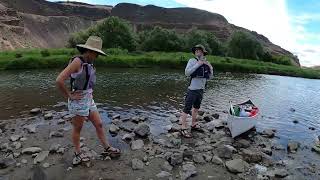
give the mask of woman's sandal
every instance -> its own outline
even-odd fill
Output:
[[[187,130],[189,129],[181,129],[181,131],[180,132],[183,137],[187,138],[191,138],[192,137],[191,133]]]
[[[110,147],[105,148],[104,152],[101,154],[108,155],[114,155],[112,156],[120,155],[121,154],[121,150],[113,147],[112,146],[108,146]]]
[[[75,156],[73,160],[73,165],[77,165],[83,162],[87,162],[91,160],[90,159],[87,155],[82,152],[78,153],[75,152],[74,154]]]

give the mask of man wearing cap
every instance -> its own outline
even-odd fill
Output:
[[[192,115],[192,119],[191,130],[201,130],[196,120],[201,103],[202,102],[203,94],[208,79],[212,78],[213,72],[213,68],[209,62],[207,61],[205,57],[208,53],[203,45],[199,44],[192,48],[192,51],[195,57],[189,60],[185,70],[185,75],[191,78],[190,81],[185,99],[185,105],[181,117],[181,125],[182,123],[181,132],[182,135],[187,138],[193,137],[188,129],[186,120],[188,114]]]
[[[72,123],[73,127],[72,134],[72,141],[74,145],[75,149],[75,157],[73,160],[73,164],[76,165],[86,161],[90,160],[88,156],[83,152],[81,152],[80,145],[80,134],[83,124],[85,120],[89,120],[94,125],[98,137],[105,150],[104,153],[111,156],[120,155],[120,150],[111,146],[107,141],[104,130],[102,124],[101,118],[93,99],[93,88],[95,84],[96,80],[95,67],[94,69],[93,63],[98,56],[99,55],[106,55],[102,50],[102,41],[100,37],[94,36],[90,36],[85,44],[77,45],[77,48],[81,54],[81,55],[73,57],[70,61],[68,66],[58,75],[56,82],[58,89],[63,93],[64,97],[68,99],[68,105],[69,113],[73,115]],[[64,83],[67,78],[70,78],[70,90],[67,89]]]

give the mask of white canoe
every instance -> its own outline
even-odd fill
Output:
[[[233,138],[240,135],[241,134],[246,132],[251,129],[255,127],[257,123],[259,111],[254,116],[250,117],[241,117],[232,115],[232,112],[231,107],[233,107],[233,106],[230,101],[230,108],[229,110],[227,124],[228,122],[228,127],[231,133],[232,137]],[[238,105],[250,104],[254,105],[250,99],[249,100],[243,103],[237,104]]]

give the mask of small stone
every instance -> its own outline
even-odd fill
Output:
[[[32,158],[34,158],[40,153],[34,153],[33,155],[32,153]]]
[[[134,133],[139,136],[141,137],[145,137],[150,133],[150,129],[148,125],[144,123],[140,123],[142,124],[137,124],[139,125],[135,128]]]
[[[134,158],[136,159],[132,159],[132,169],[135,170],[140,170],[144,168],[144,165],[142,161],[138,159]]]
[[[22,146],[23,145],[19,142],[13,142],[12,147],[16,149],[16,150],[21,148]]]
[[[33,134],[31,133],[36,133],[36,127],[38,126],[34,125],[27,125],[23,127],[25,128],[23,129],[26,129],[28,133]]]
[[[177,153],[173,153],[168,159],[169,163],[173,166],[175,166],[181,164],[183,161],[183,153],[181,152],[175,152]]]
[[[193,161],[197,163],[202,164],[206,163],[206,162],[202,154],[198,153],[196,154],[194,154],[193,157]]]
[[[145,165],[148,166],[150,165],[150,162],[146,162]]]
[[[291,141],[288,143],[287,149],[289,153],[296,153],[300,145],[300,143],[299,142]]]
[[[288,171],[284,169],[278,169],[274,170],[274,174],[276,178],[277,177],[283,178],[287,176],[288,176]]]
[[[75,116],[71,114],[65,116],[62,118],[68,121],[69,121]]]
[[[182,180],[184,180],[188,179],[188,178],[193,176],[197,174],[197,172],[196,168],[193,164],[189,163],[185,164],[182,167],[182,171],[180,171],[180,175]]]
[[[59,144],[51,144],[50,149],[49,147],[49,152],[52,153],[57,153],[58,149],[62,146]]]
[[[241,154],[243,157],[243,158],[246,162],[253,163],[257,163],[262,161],[262,154],[260,153],[256,150],[257,151],[252,151],[247,149],[243,149],[241,153]]]
[[[213,164],[219,165],[223,165],[224,163],[222,159],[217,156],[213,156],[211,161],[212,161]]]
[[[55,137],[59,138],[60,137],[64,137],[64,134],[61,132],[52,131],[51,133],[50,131],[49,138]]]
[[[21,137],[21,135],[13,135],[11,136],[10,137],[10,141],[14,142],[19,140]]]
[[[292,112],[293,112],[297,111],[293,108],[288,109]]]
[[[173,168],[166,160],[161,167],[163,169],[161,170],[168,171],[172,171]]]
[[[16,163],[16,167],[21,167],[21,163]]]
[[[0,169],[4,169],[15,164],[16,164],[16,162],[12,155],[8,156],[2,159],[0,159]]]
[[[300,122],[297,120],[293,120],[293,124],[294,123],[296,124]]]
[[[269,138],[273,138],[275,135],[275,130],[271,129],[267,129],[263,131],[262,134],[264,136]]]
[[[122,140],[130,141],[134,140],[135,134],[133,133],[127,133],[129,134],[124,134],[122,138]]]
[[[109,132],[113,134],[117,134],[120,129],[119,127],[113,124],[111,124],[111,126],[109,128]]]
[[[48,113],[44,115],[44,119],[47,120],[52,119],[53,118],[53,114],[52,113]]]
[[[2,145],[1,143],[0,150],[6,152],[10,149],[9,144],[10,143],[3,143]]]
[[[39,153],[38,154],[35,158],[34,160],[34,164],[36,164],[43,161],[48,157],[49,153],[49,151],[43,151]]]
[[[263,148],[262,151],[264,153],[271,156],[272,155],[272,151],[271,148]]]
[[[117,115],[112,116],[112,119],[120,119],[120,114],[115,114]]]
[[[173,124],[170,130],[170,132],[177,132],[181,130],[181,126],[177,124]]]
[[[26,148],[22,150],[22,153],[25,154],[31,154],[29,155],[36,153],[38,153],[42,151],[42,149],[38,147],[28,147],[30,148]]]
[[[21,162],[21,163],[26,164],[27,164],[28,161],[26,159],[22,159]]]
[[[233,173],[241,173],[247,171],[249,168],[249,164],[241,159],[233,159],[235,160],[231,160],[226,162],[226,166],[229,171]]]
[[[172,176],[172,174],[169,174],[171,173],[164,171],[162,171],[155,176],[158,178],[164,178]]]
[[[25,137],[23,137],[19,139],[21,140],[19,141],[23,142],[27,140],[27,138]]]
[[[80,137],[80,142],[86,141],[85,140],[85,138],[84,137]]]
[[[50,166],[50,164],[48,163],[44,163],[42,166],[45,168],[49,168]]]
[[[60,148],[59,148],[56,152],[60,154],[64,154],[65,150],[66,149],[62,147]]]
[[[148,157],[146,156],[143,157],[143,162],[147,162],[148,161]]]
[[[260,164],[255,164],[255,166],[254,167],[259,174],[265,174],[263,173],[267,172],[267,167],[259,165]]]
[[[13,153],[14,158],[17,158],[22,154],[18,152],[19,153],[14,152],[16,153]]]
[[[239,141],[235,142],[236,147],[242,148],[246,148],[250,147],[250,142],[249,141],[244,139],[240,139]]]
[[[63,119],[59,119],[57,122],[57,124],[65,124],[65,120]]]
[[[67,170],[67,171],[71,171],[72,169],[72,167],[68,167]]]
[[[140,149],[144,146],[144,142],[141,140],[134,140],[136,141],[132,141],[131,144],[131,148],[132,150],[136,150]]]
[[[104,159],[104,161],[108,161],[112,159],[111,158],[110,156],[106,156]]]
[[[35,109],[31,109],[30,112],[32,114],[37,114],[41,113],[41,109],[39,108],[33,108]]]
[[[231,155],[236,152],[236,149],[234,147],[226,145],[222,145],[224,146],[221,146],[216,149],[217,155],[218,157],[223,158],[229,159],[233,156]]]
[[[216,113],[211,115],[213,116],[212,117],[215,119],[219,119],[220,115]]]

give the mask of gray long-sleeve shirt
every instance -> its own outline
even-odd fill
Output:
[[[194,77],[196,78],[192,78],[191,82],[188,88],[188,89],[193,90],[205,89],[205,87],[207,79],[205,78],[200,78]],[[198,61],[194,58],[191,58],[188,62],[187,67],[186,65],[185,74],[186,76],[190,77],[193,72],[202,65],[196,62]],[[212,70],[209,79],[211,79],[213,75],[213,74]]]

